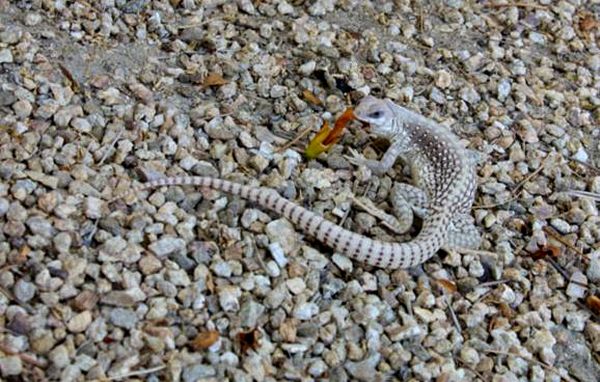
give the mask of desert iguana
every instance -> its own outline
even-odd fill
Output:
[[[375,240],[350,231],[284,198],[273,189],[251,187],[217,178],[180,176],[163,178],[146,182],[134,191],[163,186],[195,186],[218,190],[239,196],[255,203],[259,206],[284,216],[305,232],[342,254],[357,261],[387,269],[406,268],[420,264],[430,258],[442,247],[478,247],[479,235],[470,213],[476,186],[474,165],[456,137],[440,125],[416,113],[395,104],[391,101],[366,96],[354,111],[356,119],[371,124],[373,134],[390,139],[391,145],[380,161],[368,161],[356,156],[350,160],[354,163],[365,165],[378,173],[384,172],[391,168],[399,155],[411,165],[413,180],[416,186],[398,183],[392,190],[392,203],[399,221],[393,224],[409,228],[412,223],[412,210],[424,219],[422,229],[412,241],[398,243]]]

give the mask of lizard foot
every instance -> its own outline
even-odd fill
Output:
[[[376,206],[374,204],[371,200],[365,197],[352,197],[352,202],[369,214],[381,220],[383,225],[392,231],[397,234],[403,234],[407,232],[412,225],[412,210],[409,208],[407,213],[399,219],[385,212]]]

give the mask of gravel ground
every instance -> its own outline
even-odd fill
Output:
[[[600,3],[596,0],[497,2],[460,1],[365,1],[75,0],[0,0],[0,326],[0,375],[7,381],[161,380],[190,381],[360,380],[367,381],[600,381],[600,220],[597,201],[565,192],[575,190],[600,193],[600,51],[598,47]],[[442,253],[416,269],[387,271],[356,264],[296,232],[289,222],[228,195],[188,188],[161,189],[112,203],[106,202],[138,182],[159,175],[189,174],[218,176],[248,184],[268,186],[348,228],[377,238],[394,239],[373,217],[350,205],[351,195],[365,195],[385,209],[392,182],[408,176],[400,162],[382,178],[350,165],[343,156],[353,147],[376,159],[386,146],[354,126],[331,152],[309,162],[301,151],[324,120],[332,120],[367,93],[390,98],[450,127],[477,153],[479,186],[474,215],[484,239],[480,252]],[[287,149],[284,145],[304,132],[309,132]]]

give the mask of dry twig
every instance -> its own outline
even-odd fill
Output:
[[[538,168],[524,179],[518,184],[517,185],[512,192],[512,195],[516,197],[520,191],[520,188],[526,183],[531,180],[536,176],[544,169],[547,162],[551,155],[547,155],[543,160]]]
[[[128,378],[136,376],[140,376],[149,374],[162,370],[166,368],[166,365],[162,365],[151,368],[139,370],[130,372],[128,373],[117,376],[110,377],[110,378],[94,380],[93,382],[99,382],[114,381]]]
[[[586,191],[574,190],[568,190],[570,191],[565,191],[564,193],[571,196],[575,196],[579,197],[588,198],[592,199],[596,201],[600,201],[600,194]]]
[[[542,5],[529,3],[519,2],[515,3],[499,4],[494,3],[490,4],[486,4],[485,7],[490,8],[507,8],[511,7],[524,8],[528,8],[545,10],[549,9],[547,7]]]
[[[588,260],[585,257],[583,252],[565,239],[557,232],[552,228],[549,226],[543,226],[543,231],[547,234],[572,250],[582,257],[584,261]]]
[[[300,132],[297,136],[275,151],[276,153],[280,153],[286,150],[292,146],[305,136],[311,131],[312,127],[309,126]]]
[[[98,167],[102,166],[104,162],[109,156],[112,152],[115,145],[121,137],[122,133],[123,133],[124,129],[120,129],[115,137],[108,147],[106,149],[101,159],[98,163]]]

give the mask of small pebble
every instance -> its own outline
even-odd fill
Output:
[[[5,63],[12,63],[13,61],[13,56],[11,51],[9,50],[11,49],[0,49],[0,64]]]
[[[114,325],[126,329],[133,329],[136,325],[138,321],[138,318],[134,311],[130,309],[120,308],[115,308],[110,311],[110,322]]]
[[[80,333],[84,331],[88,328],[91,323],[92,319],[92,315],[90,311],[83,311],[72,318],[68,321],[67,326],[70,332],[76,333]]]
[[[353,264],[351,260],[348,258],[344,256],[343,256],[336,253],[332,255],[332,261],[342,270],[346,272],[351,272],[353,268]]]
[[[317,305],[313,303],[301,303],[294,308],[293,314],[295,318],[302,320],[307,320],[311,318],[319,312],[319,309]]]
[[[0,358],[0,372],[3,377],[8,377],[22,374],[23,366],[21,358],[17,355],[7,355]]]
[[[15,285],[13,292],[14,292],[15,298],[21,302],[25,303],[31,300],[34,296],[36,292],[36,288],[34,284],[30,282],[20,279]]]
[[[587,287],[588,283],[587,277],[581,272],[576,272],[572,274],[572,275],[569,281],[566,292],[567,295],[575,299],[578,299],[584,297],[587,291]]]

